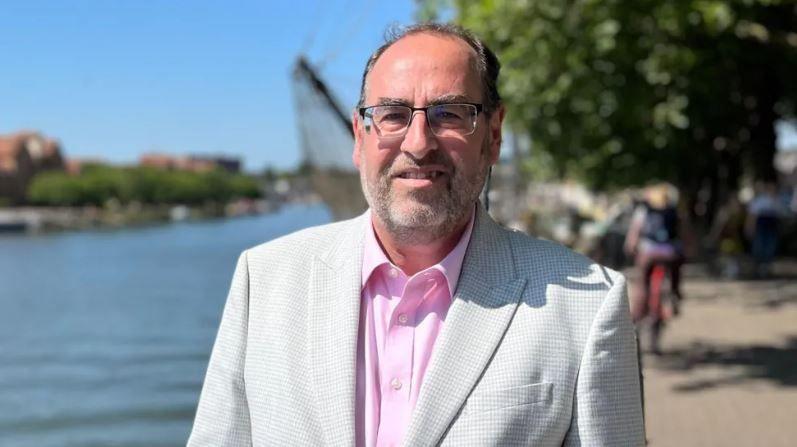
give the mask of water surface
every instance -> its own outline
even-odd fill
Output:
[[[308,226],[329,222],[329,212],[321,206],[292,206],[273,214],[224,220],[183,223],[123,230],[65,233],[34,236],[0,235],[0,446],[183,446],[190,431],[200,388],[237,257],[243,249]]]

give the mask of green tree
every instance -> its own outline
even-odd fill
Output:
[[[231,194],[236,197],[253,199],[261,197],[262,195],[261,189],[256,179],[245,175],[238,174],[232,176],[230,179],[230,184]]]
[[[83,168],[81,175],[77,177],[80,187],[81,194],[80,203],[101,206],[111,199],[115,198],[122,202],[127,202],[133,193],[126,170],[102,165],[88,165]]]
[[[741,176],[772,180],[775,174],[772,163],[775,151],[774,123],[779,119],[794,119],[797,91],[793,80],[797,71],[797,5],[791,0],[486,0],[419,1],[419,10],[431,19],[442,9],[453,12],[456,21],[478,34],[496,51],[503,65],[500,87],[509,111],[508,122],[516,132],[530,134],[534,151],[546,152],[558,176],[577,176],[597,188],[643,183],[652,179],[670,180],[693,192],[709,183],[715,192],[735,188]]]
[[[60,172],[46,172],[36,176],[29,187],[28,192],[28,199],[31,203],[39,205],[64,206],[73,206],[81,204],[83,196],[81,183],[79,179]]]
[[[224,203],[237,198],[260,198],[262,194],[255,179],[244,174],[234,174],[218,169],[205,172],[173,171],[144,167],[122,168],[100,165],[84,167],[80,175],[72,176],[62,173],[50,172],[41,174],[35,177],[28,191],[28,198],[33,204],[60,206],[104,205],[109,199],[115,199],[124,204],[134,201],[149,204],[175,204],[200,205],[206,202]]]

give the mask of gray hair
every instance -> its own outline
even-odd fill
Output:
[[[464,41],[475,51],[477,56],[475,66],[482,83],[483,95],[483,111],[488,116],[500,106],[501,100],[497,87],[497,80],[500,70],[500,63],[491,49],[480,39],[466,29],[454,24],[423,23],[404,27],[392,27],[385,33],[385,43],[381,46],[370,56],[363,73],[358,107],[363,107],[365,103],[367,77],[377,61],[386,50],[400,39],[411,35],[425,33],[458,38]]]

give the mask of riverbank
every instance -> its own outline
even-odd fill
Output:
[[[258,200],[242,199],[224,204],[209,203],[199,206],[188,206],[180,204],[143,204],[135,202],[125,205],[111,202],[102,207],[91,206],[77,207],[18,207],[0,208],[0,232],[28,233],[130,227],[177,221],[232,217],[270,213],[286,203],[275,200]],[[314,203],[315,199],[309,196],[295,200],[302,203]]]

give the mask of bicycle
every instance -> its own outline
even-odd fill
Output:
[[[663,329],[667,322],[679,313],[679,299],[672,289],[672,263],[668,261],[655,261],[649,270],[647,297],[646,305],[647,309],[646,316],[643,320],[649,328],[649,343],[650,351],[656,355],[661,355],[660,339]],[[665,281],[666,276],[670,276],[670,281]]]

